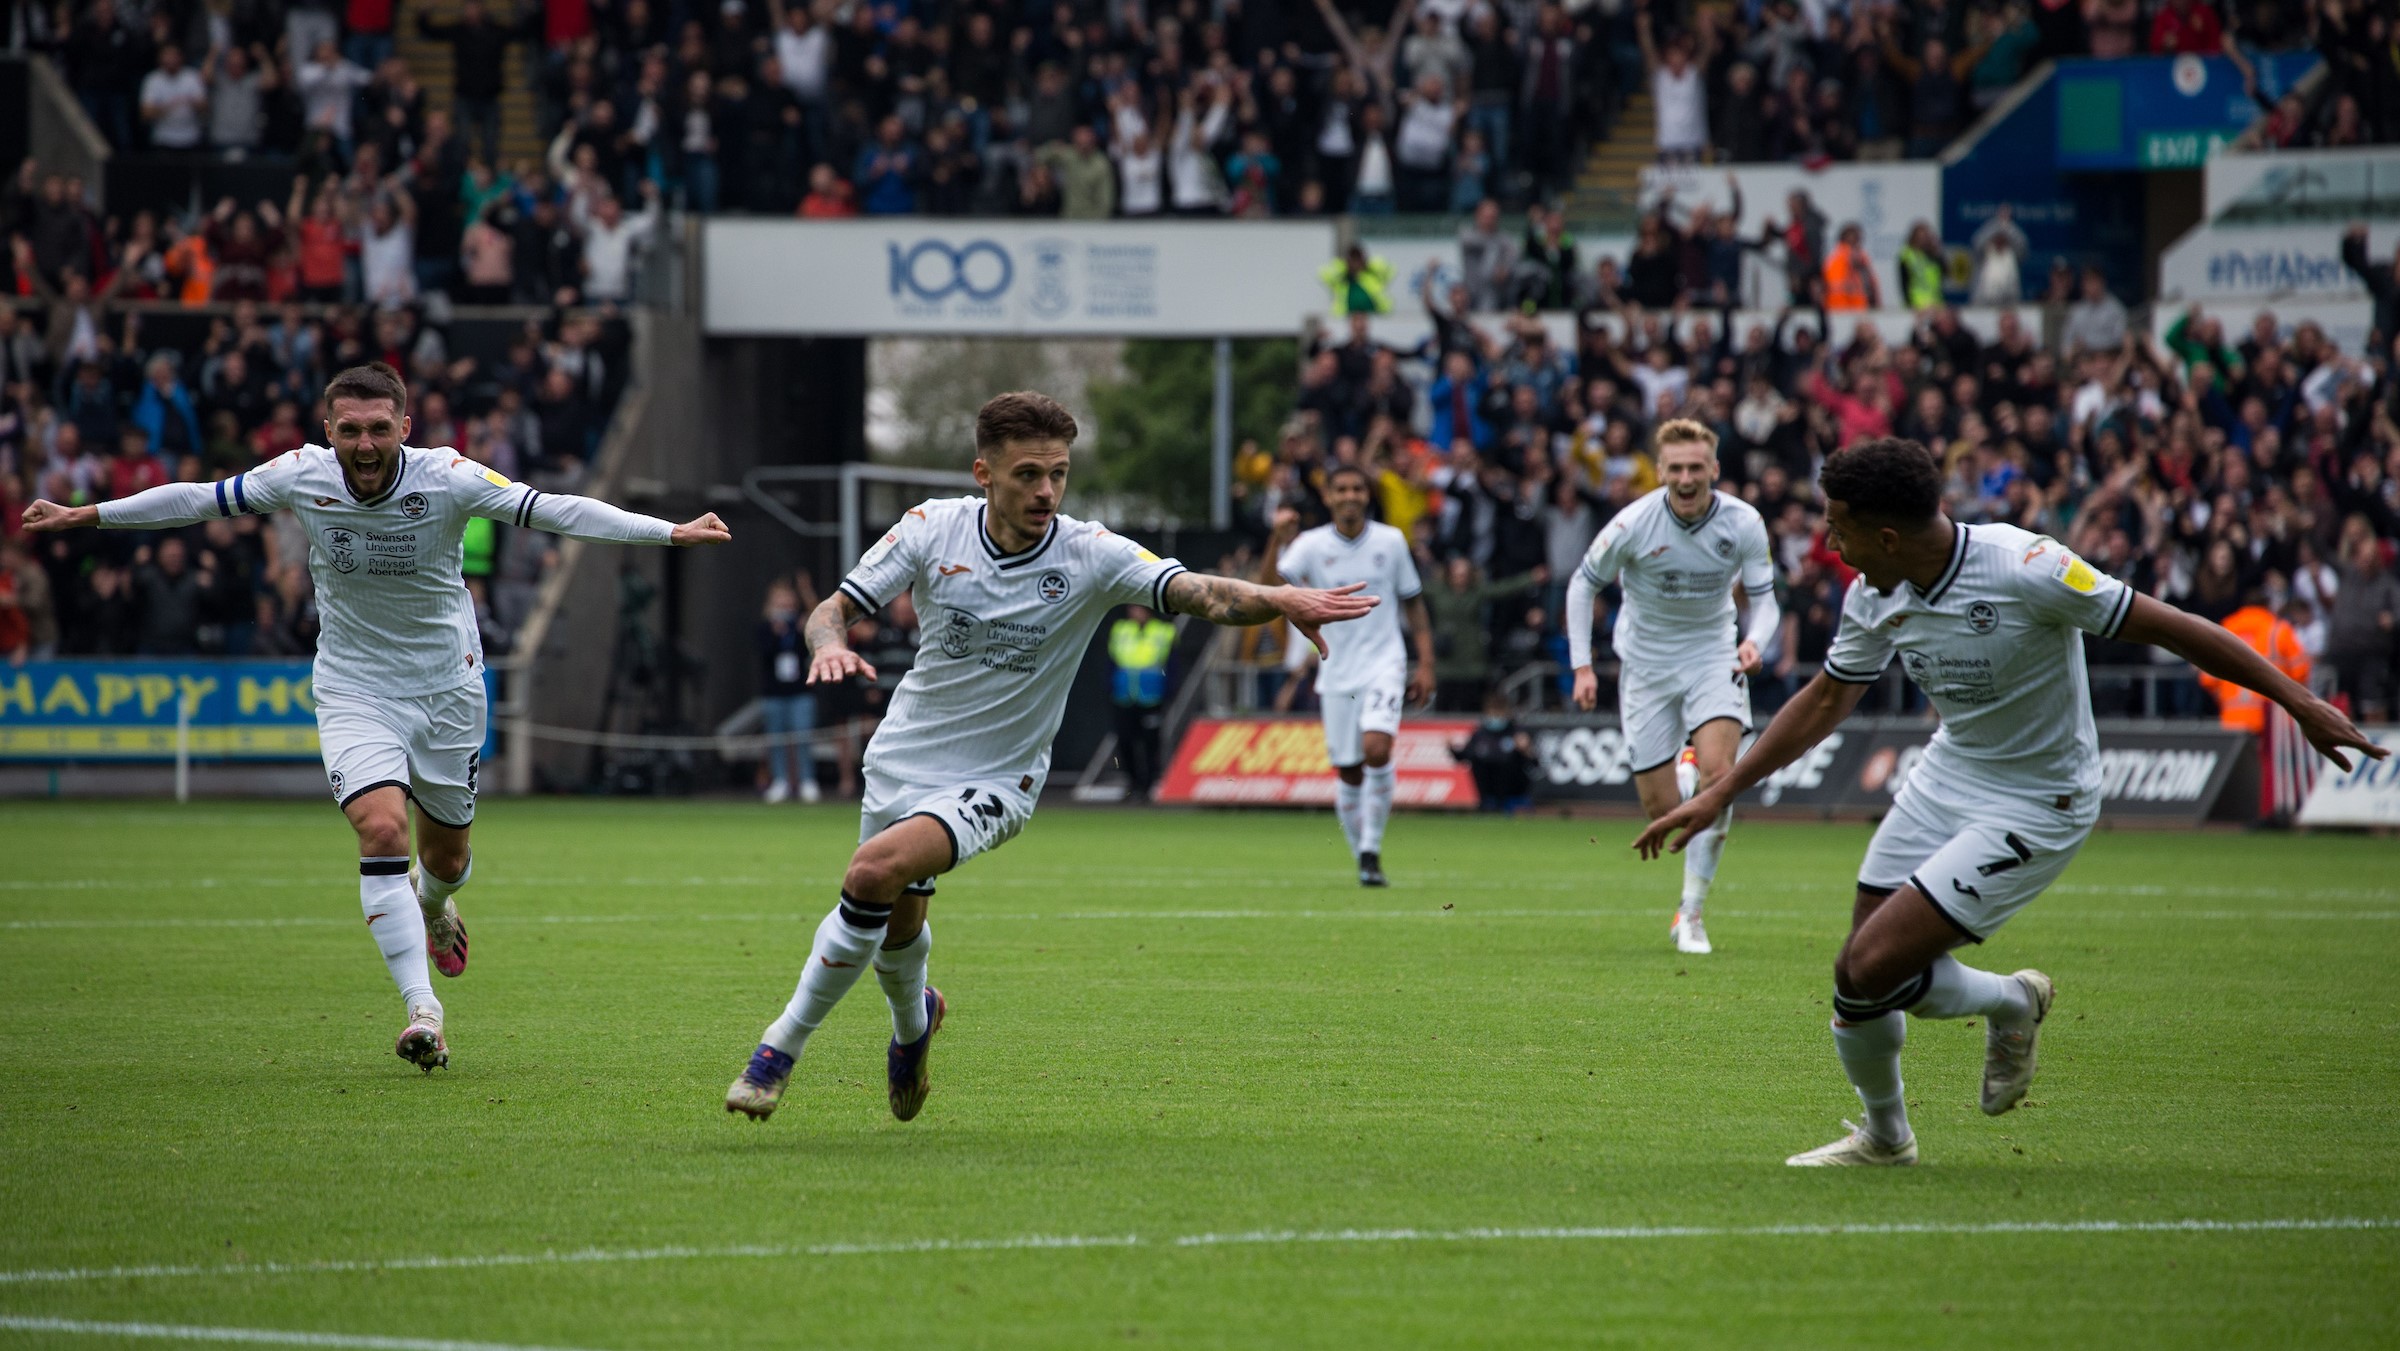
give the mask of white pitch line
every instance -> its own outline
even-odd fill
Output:
[[[365,1351],[564,1351],[568,1349],[469,1341],[269,1329],[127,1322],[103,1322],[34,1316],[0,1315],[0,1331],[56,1333],[157,1340],[361,1349]]]
[[[1642,918],[1654,915],[1656,907],[1490,908],[1471,905],[1464,909],[1354,910],[1307,908],[1236,910],[1140,910],[1001,913],[953,912],[945,922],[1212,922],[1385,920],[1451,922],[1482,919],[1564,920]],[[0,931],[219,929],[353,927],[357,921],[329,916],[196,918],[159,916],[101,919],[0,920]],[[820,915],[789,911],[769,913],[647,913],[522,916],[482,914],[477,923],[486,926],[557,926],[712,923],[779,924],[820,920]],[[2217,909],[2167,912],[2067,910],[2054,911],[2054,917],[2085,921],[2148,922],[2160,919],[2242,922],[2269,921],[2400,921],[2400,911],[2242,910]],[[1830,910],[1758,909],[1718,906],[1711,910],[1720,918],[1780,920],[1823,920]]]
[[[230,1265],[158,1265],[0,1271],[0,1285],[55,1284],[118,1279],[211,1278],[562,1266],[692,1260],[777,1259],[994,1251],[1158,1248],[1173,1249],[1320,1244],[1629,1241],[1692,1238],[1887,1237],[1899,1236],[2223,1234],[2400,1231],[2400,1218],[2315,1218],[1953,1222],[1892,1222],[1719,1226],[1697,1225],[1553,1227],[1396,1228],[1214,1232],[1150,1239],[1138,1235],[1076,1236],[1033,1235],[990,1239],[936,1239],[803,1245],[678,1246]]]

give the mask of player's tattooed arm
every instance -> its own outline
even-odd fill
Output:
[[[1165,599],[1169,610],[1199,617],[1220,625],[1246,626],[1264,623],[1279,617],[1289,620],[1323,655],[1327,649],[1318,631],[1323,624],[1358,618],[1373,608],[1377,598],[1358,594],[1364,583],[1356,583],[1329,591],[1290,586],[1262,586],[1237,579],[1185,571],[1177,573],[1166,582]]]
[[[846,593],[838,590],[812,610],[802,634],[812,656],[806,684],[836,684],[855,676],[873,682],[877,677],[874,668],[848,646],[846,637],[849,626],[868,612]]]

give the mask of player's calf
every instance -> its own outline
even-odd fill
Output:
[[[452,895],[466,885],[472,873],[471,853],[447,865],[429,849],[410,870],[410,881],[425,922],[428,954],[435,968],[444,978],[462,975],[468,962],[469,940]]]

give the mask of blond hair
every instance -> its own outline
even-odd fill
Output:
[[[1670,446],[1686,443],[1700,443],[1712,457],[1716,454],[1719,439],[1716,433],[1698,421],[1686,418],[1676,418],[1662,423],[1655,431],[1653,440],[1654,450],[1661,452]]]

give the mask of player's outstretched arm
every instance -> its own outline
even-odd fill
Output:
[[[682,524],[624,510],[597,499],[573,495],[540,493],[525,489],[531,495],[519,506],[520,524],[569,537],[593,541],[684,546],[727,542],[731,535],[719,517],[712,512]]]
[[[1779,711],[1762,734],[1724,777],[1671,811],[1653,820],[1633,843],[1643,859],[1657,858],[1662,852],[1681,852],[1692,836],[1713,822],[1738,795],[1807,753],[1846,719],[1869,686],[1836,680],[1820,673]]]
[[[2204,672],[2245,687],[2277,703],[2291,715],[2313,747],[2346,771],[2353,766],[2342,750],[2351,748],[2372,759],[2384,759],[2390,753],[2369,739],[2333,705],[2309,692],[2224,627],[2139,593],[2116,636],[2124,640],[2152,645],[2176,654]]]
[[[811,663],[805,684],[838,684],[854,675],[873,682],[877,677],[875,669],[847,645],[848,626],[867,613],[863,606],[838,590],[822,602],[812,611],[803,631],[804,639],[811,653]]]
[[[70,507],[39,499],[25,509],[21,520],[26,529],[44,533],[91,527],[132,528],[157,528],[187,525],[227,514],[219,507],[219,484],[178,483],[159,486],[108,502],[104,520],[100,505]]]
[[[1328,650],[1318,630],[1325,624],[1360,618],[1376,606],[1378,598],[1359,594],[1364,582],[1327,590],[1290,586],[1262,586],[1238,579],[1186,571],[1177,573],[1167,582],[1164,596],[1168,609],[1223,625],[1248,627],[1284,617],[1323,655]]]

